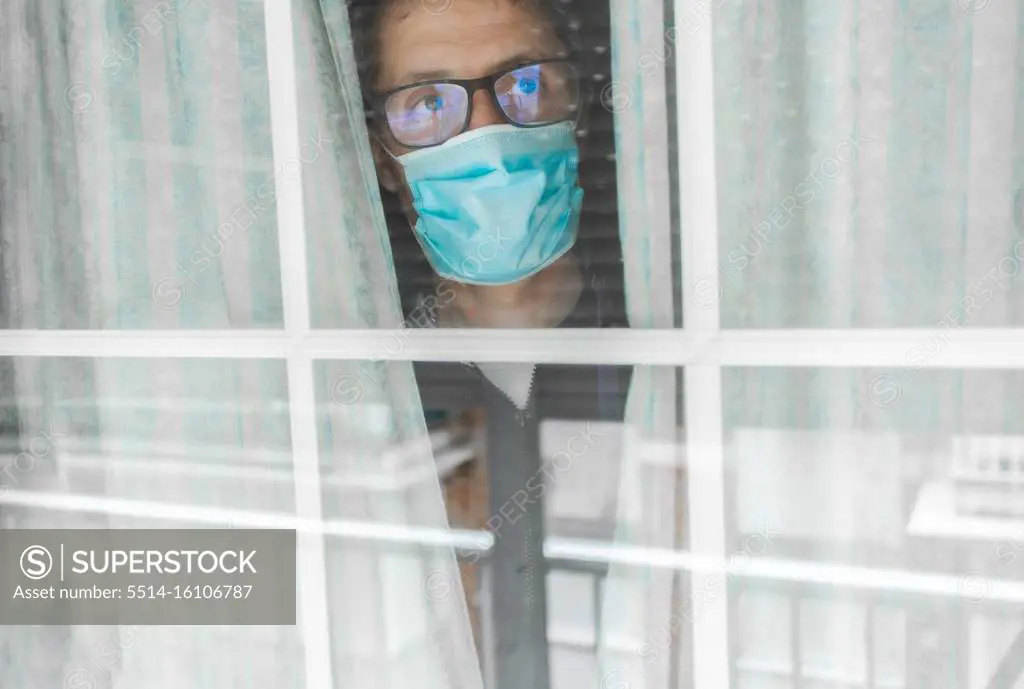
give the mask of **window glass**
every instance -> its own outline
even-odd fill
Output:
[[[0,529],[157,529],[246,528],[245,514],[270,519],[295,519],[296,482],[289,436],[289,407],[283,361],[241,361],[0,357],[0,496]],[[8,654],[0,664],[0,680],[6,686],[93,686],[112,677],[125,686],[166,687],[241,683],[255,687],[267,682],[291,685],[305,677],[301,607],[294,627],[147,626],[128,623],[112,626],[0,626],[0,644]]]
[[[682,328],[682,284],[699,307],[718,310],[723,328],[1017,327],[1024,316],[1024,125],[1021,8],[1013,3],[772,3],[551,0],[360,0],[292,3],[293,35],[266,31],[282,4],[250,2],[84,3],[64,12],[31,0],[9,0],[0,7],[0,62],[16,67],[0,92],[0,327],[58,339],[69,329],[303,329],[378,329],[374,361],[308,361],[297,347],[283,359],[0,358],[0,527],[247,526],[246,517],[323,525],[323,560],[304,547],[300,581],[299,624],[289,629],[109,629],[0,629],[1,686],[70,686],[77,669],[125,643],[115,686],[301,686],[309,644],[326,644],[336,686],[475,686],[478,663],[488,689],[734,687],[1013,687],[1024,653],[1024,435],[1019,371],[922,369],[947,341],[925,335],[897,370],[675,367],[462,362],[455,332],[448,362],[387,360],[407,328]],[[713,108],[717,221],[693,233],[717,232],[714,270],[683,279],[676,119],[701,97]],[[712,41],[713,94],[676,80],[679,54],[696,38]],[[264,356],[281,342],[257,334],[240,356]],[[309,637],[305,623],[325,607],[328,627]]]
[[[1018,371],[915,370],[912,381],[899,370],[750,368],[723,370],[727,507],[730,600],[735,612],[733,662],[740,686],[761,686],[764,681],[792,687],[799,677],[818,686],[984,686],[998,669],[1020,663],[1024,593],[1024,509],[1020,379]]]
[[[719,296],[706,287],[697,293],[705,306],[720,296],[723,328],[806,328],[1019,327],[1024,321],[1024,292],[1020,278],[1024,252],[1024,71],[1020,66],[1019,6],[988,3],[884,3],[857,8],[840,4],[780,5],[755,13],[744,3],[716,2],[713,41],[718,208]]]
[[[268,42],[263,7],[241,0],[224,7],[184,0],[165,12],[143,6],[122,7],[114,23],[97,7],[68,18],[16,13],[11,19],[10,61],[27,70],[10,93],[4,119],[9,163],[19,191],[4,197],[2,254],[12,327],[115,329],[281,328],[285,321],[281,264],[304,220],[311,321],[317,327],[665,327],[679,325],[679,245],[672,217],[670,100],[664,95],[670,60],[616,59],[611,48],[616,25],[608,5],[577,2],[432,3],[394,0],[396,20],[375,21],[386,2],[334,3],[320,11],[298,2],[293,11],[298,139],[281,133],[289,119],[284,89],[272,91],[267,61],[281,62],[282,40]],[[474,204],[465,203],[467,179],[437,191],[437,151],[418,149],[421,182],[406,183],[409,172],[378,142],[389,117],[429,129],[441,121],[428,108],[444,107],[444,126],[472,130],[503,121],[517,136],[487,150],[513,167]],[[492,102],[451,83],[420,108],[422,84],[373,107],[376,66],[473,79],[499,73]],[[441,219],[425,235],[414,230],[410,189],[422,187],[434,203],[423,216]],[[73,66],[57,75],[37,59],[36,43]],[[626,72],[639,74],[659,88],[646,96],[625,85]],[[59,32],[36,35],[41,24],[71,22],[66,42]],[[446,151],[439,155],[454,170],[478,163]],[[288,194],[302,180],[301,220]],[[44,95],[29,85],[46,80],[54,86]],[[395,73],[386,86],[411,85]],[[461,112],[479,101],[469,123]],[[364,128],[363,106],[373,114]],[[477,30],[482,21],[496,36]]]
[[[6,491],[40,491],[71,495],[94,495],[107,498],[221,510],[256,510],[276,514],[295,514],[295,499],[286,370],[283,361],[178,359],[174,360],[119,358],[0,358],[5,390],[3,420],[6,461],[0,475],[0,483]]]
[[[675,422],[670,419],[655,432],[644,425],[625,423],[629,383],[635,376],[644,384],[649,378],[674,379],[674,370],[608,366],[538,365],[507,363],[476,365],[414,362],[448,523],[482,549],[463,552],[456,571],[449,569],[450,562],[430,562],[422,575],[424,595],[429,599],[458,595],[452,575],[458,571],[482,667],[493,673],[491,687],[505,687],[526,675],[557,688],[578,686],[581,678],[601,679],[597,647],[616,637],[618,645],[640,642],[626,612],[639,601],[631,587],[646,582],[656,571],[645,562],[610,562],[608,556],[631,546],[658,544],[669,549],[682,543],[682,519],[675,512],[681,477]],[[387,521],[386,509],[418,493],[434,476],[417,463],[423,459],[397,429],[402,420],[387,415],[381,391],[410,365],[403,362],[328,362],[338,376],[325,394],[328,413],[352,419],[364,435],[375,435],[381,451],[369,456],[365,479],[374,478],[376,511]],[[361,509],[339,498],[324,504],[334,514]],[[664,591],[671,595],[671,573],[659,575]]]
[[[19,71],[2,97],[4,190],[0,204],[0,257],[4,279],[0,322],[7,328],[85,329],[279,327],[283,320],[275,185],[298,169],[325,165],[326,128],[304,132],[301,160],[274,160],[263,7],[259,3],[235,2],[220,6],[194,0],[175,0],[169,3],[76,3],[76,10],[62,15],[24,2],[5,8],[4,62]]]
[[[722,483],[693,463],[690,453],[708,453],[674,437],[677,421],[656,428],[627,413],[645,407],[567,367],[537,367],[526,410],[520,412],[485,372],[461,365],[433,365],[420,392],[428,423],[419,424],[382,392],[425,363],[325,362],[317,366],[323,508],[327,522],[413,527],[408,541],[339,539],[328,546],[329,570],[349,581],[361,600],[386,629],[402,631],[392,647],[359,644],[342,616],[330,618],[347,663],[395,663],[398,673],[413,673],[454,649],[443,640],[456,623],[409,617],[420,601],[466,600],[481,662],[501,668],[499,642],[517,634],[545,647],[554,687],[573,686],[578,676],[656,675],[668,659],[678,658],[680,673],[696,673],[691,640],[722,605],[730,611],[728,663],[742,685],[814,683],[961,687],[967,678],[988,677],[1016,657],[1024,583],[1020,485],[1019,374],[1006,371],[916,371],[912,382],[898,370],[749,368],[723,370]],[[47,492],[109,499],[112,512],[62,510],[79,525],[172,526],[147,508],[174,505],[294,515],[296,485],[289,450],[283,367],[279,362],[173,362],[4,359],[3,372],[16,398],[4,400],[4,493]],[[411,506],[435,496],[466,549],[457,561],[430,546],[429,529],[409,520]],[[686,558],[721,515],[727,524],[723,562]],[[600,366],[609,381],[682,381],[684,371]],[[54,525],[52,510],[4,506],[7,526]],[[638,628],[627,622],[638,586],[660,604]],[[523,575],[530,547],[545,549],[548,572],[542,582]],[[267,647],[259,672],[290,672],[285,646]],[[724,487],[725,515],[695,512],[700,495]],[[506,615],[530,607],[530,595],[546,602],[533,630]],[[191,641],[153,630],[139,649]],[[514,453],[536,441],[535,466]],[[678,558],[675,572],[651,564],[667,556]],[[185,373],[203,389],[174,387]],[[627,556],[637,546],[654,549],[645,559]],[[599,663],[597,644],[610,651],[611,662]],[[165,658],[153,649],[151,661],[165,667]],[[128,503],[138,510],[115,516]]]
[[[577,2],[426,3],[398,1],[349,3],[355,53],[369,118],[368,128],[397,274],[404,324],[411,327],[626,327],[631,325],[625,292],[624,254],[651,243],[641,235],[642,214],[626,216],[618,201],[633,189],[622,186],[623,174],[638,182],[648,173],[625,168],[616,144],[615,122],[627,127],[638,156],[645,145],[666,156],[659,172],[665,186],[647,190],[661,214],[658,223],[647,223],[644,233],[659,233],[657,261],[638,252],[635,297],[664,303],[662,327],[672,327],[673,304],[678,305],[678,246],[673,250],[669,203],[666,98],[650,106],[661,113],[659,124],[641,132],[640,121],[626,123],[625,117],[641,112],[628,90],[613,84],[612,28],[609,5]],[[656,297],[650,297],[652,271],[658,272]],[[664,62],[650,65],[658,68],[664,90]]]
[[[501,668],[501,643],[514,637],[544,648],[553,687],[573,686],[580,676],[610,682],[667,676],[665,686],[702,685],[701,665],[693,657],[695,636],[708,635],[719,614],[729,619],[723,658],[739,686],[913,686],[960,687],[1017,660],[1024,593],[1022,500],[1017,478],[1020,448],[1018,374],[1011,371],[914,371],[912,381],[899,370],[728,368],[722,372],[724,442],[718,447],[688,446],[685,425],[675,419],[653,425],[644,406],[605,389],[593,394],[582,367],[537,367],[528,409],[519,413],[488,375],[470,365],[415,363],[431,434],[473,450],[435,452],[451,527],[490,533],[489,556],[463,555],[459,570],[482,663]],[[681,414],[683,370],[599,366],[613,380],[628,379],[648,391],[645,404],[665,393]],[[358,406],[374,395],[371,377],[391,376],[407,364],[363,364],[345,370],[332,403]],[[541,537],[549,568],[543,584],[527,580],[529,546],[542,547]],[[508,621],[530,606],[531,597],[546,601],[544,624]],[[541,464],[529,467],[518,453],[529,434],[536,434]],[[705,551],[721,518],[726,527],[719,560]],[[702,511],[713,492],[721,491],[725,513]],[[450,590],[442,575],[432,574],[433,590]],[[644,387],[651,381],[668,381],[664,389]],[[507,388],[516,368],[506,363]],[[641,558],[628,555],[637,548],[649,548]],[[708,468],[720,449],[721,465]]]

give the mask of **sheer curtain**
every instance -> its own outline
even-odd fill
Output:
[[[299,160],[274,159],[263,3],[246,0],[9,0],[0,7],[0,135],[0,234],[4,325],[16,329],[281,329],[284,324],[278,246],[303,228],[277,226],[275,186],[302,175],[313,328],[398,327],[400,320],[394,270],[367,145],[344,3],[293,0],[301,143]],[[295,514],[297,510],[289,428],[287,374],[282,360],[24,359],[12,361],[2,397],[16,404],[20,448],[47,432],[54,446],[16,470],[2,507],[3,528],[164,527],[204,526],[151,516],[156,504]],[[454,556],[450,550],[427,554],[331,540],[326,547],[331,656],[336,686],[385,687],[479,687],[481,682]],[[302,613],[297,627],[68,627],[0,628],[0,685],[14,687],[304,687]],[[324,517],[445,528],[446,518],[410,365],[392,364],[375,373],[377,387],[352,393],[356,362],[321,362],[315,370]],[[118,512],[31,508],[37,493],[106,499]],[[435,572],[445,576],[453,591],[442,600],[423,595],[424,581]],[[396,488],[369,488],[395,476],[415,477]],[[382,449],[397,447],[387,467],[381,466]]]
[[[1015,223],[1014,210],[1022,184],[1022,149],[1024,145],[1021,34],[1022,11],[1019,3],[876,2],[832,5],[783,5],[726,3],[715,11],[715,44],[723,303],[723,328],[934,327],[987,272],[1013,251],[1023,229]],[[1020,325],[1022,286],[1010,273],[988,303],[951,327]]]
[[[836,328],[1019,327],[1024,323],[1024,191],[1024,10],[1019,2],[863,2],[859,3],[677,2],[669,19],[658,2],[613,1],[615,89],[608,101],[617,114],[621,226],[631,323],[641,327],[671,327],[665,275],[650,228],[663,229],[669,215],[664,167],[667,124],[660,120],[668,65],[697,31],[713,31],[720,296],[693,292],[701,307],[719,306],[722,329]],[[922,453],[941,457],[952,433],[1022,435],[1024,380],[1018,371],[916,371],[922,358],[941,352],[943,341],[933,340],[908,353],[905,371],[845,369],[727,369],[722,371],[729,553],[739,550],[743,534],[759,533],[766,522],[800,526],[779,536],[817,543],[803,557],[912,568],[902,495]],[[667,686],[666,653],[642,654],[671,637],[684,648],[687,642],[668,616],[687,602],[662,607],[668,584],[655,570],[614,566],[603,608],[602,666],[607,687]],[[683,544],[682,536],[654,526],[677,521],[677,499],[641,461],[636,446],[623,458],[617,542],[627,545]],[[629,432],[646,443],[663,438],[675,419],[653,415],[669,394],[667,376],[654,380],[637,371],[627,421]],[[825,651],[840,655],[861,643],[861,630],[833,610],[820,628]],[[739,616],[732,622],[785,639],[779,616],[767,609],[760,617]],[[896,560],[865,560],[865,553],[888,553]],[[685,90],[674,95],[675,103],[697,96]],[[634,144],[620,133],[643,132]],[[865,516],[864,499],[879,507]],[[819,500],[795,499],[810,492]],[[811,466],[830,456],[829,466]]]
[[[632,328],[673,329],[678,276],[673,274],[673,260],[671,186],[667,65],[671,48],[666,45],[668,24],[662,3],[633,0],[611,0],[613,81],[602,97],[607,107],[614,112],[620,234],[623,257],[627,314]],[[677,494],[682,455],[679,445],[681,436],[677,418],[678,386],[675,371],[637,365],[633,373],[626,409],[616,510],[615,543],[622,546],[674,549],[682,546],[677,507]],[[637,689],[670,686],[671,655],[656,648],[654,653],[641,655],[651,634],[679,638],[671,627],[674,573],[670,570],[636,565],[610,564],[599,614],[602,621],[598,642],[598,672],[602,689]]]
[[[1024,10],[1020,2],[910,2],[813,3],[723,3],[714,10],[714,33],[722,328],[1002,328],[1024,326],[1022,187],[1024,183]],[[733,506],[728,517],[737,536],[756,532],[767,520],[779,530],[779,542],[803,542],[805,559],[914,570],[927,567],[906,531],[924,483],[948,480],[956,434],[1018,436],[1023,432],[1024,378],[1018,370],[920,370],[922,362],[943,352],[944,339],[924,337],[897,370],[841,369],[735,369],[723,371],[723,412]],[[863,614],[837,601],[823,601],[817,611],[804,610],[817,638],[802,640],[808,654],[847,667],[863,648]],[[944,653],[961,652],[979,676],[956,686],[984,686],[1013,625],[990,638],[988,649],[943,644]],[[780,609],[751,600],[738,624],[771,637],[786,628]],[[891,667],[908,678],[930,669],[913,666],[909,653]],[[898,638],[909,617],[877,629],[885,638]],[[929,614],[941,615],[942,600],[928,599]],[[948,571],[959,576],[973,566],[966,560]],[[996,544],[974,544],[987,554]]]

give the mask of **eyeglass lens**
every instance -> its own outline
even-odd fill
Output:
[[[387,100],[385,107],[388,124],[397,141],[403,145],[415,147],[437,145],[461,133],[466,123],[470,99],[466,89],[457,84],[439,82],[416,85],[393,93]],[[499,106],[509,120],[516,124],[527,126],[537,126],[563,121],[574,116],[578,103],[578,86],[571,65],[560,62],[547,62],[518,68],[499,77],[494,84],[494,94]]]

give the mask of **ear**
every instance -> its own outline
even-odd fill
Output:
[[[378,136],[371,134],[370,140],[372,153],[379,181],[382,187],[392,193],[397,193],[402,186],[401,177],[398,170],[398,164],[387,152],[382,141]]]

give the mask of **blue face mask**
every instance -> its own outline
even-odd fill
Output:
[[[396,158],[403,167],[418,218],[414,231],[433,269],[442,277],[466,284],[499,285],[514,283],[539,272],[565,254],[575,244],[583,192],[577,184],[578,150],[571,121],[537,128],[520,128],[505,124],[484,127],[464,133],[438,146],[417,150]]]

